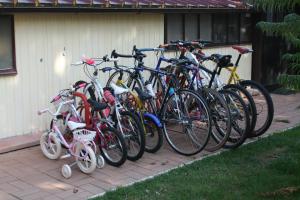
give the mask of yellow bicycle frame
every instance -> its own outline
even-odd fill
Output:
[[[130,90],[130,92],[129,90],[130,94],[134,97],[135,103],[136,101],[138,111],[142,110],[143,108],[144,110],[144,106],[142,102],[136,93]],[[122,87],[126,88],[125,84],[124,86],[124,81],[122,80],[117,80],[116,85]]]
[[[225,68],[230,72],[230,76],[228,80],[228,84],[235,83],[233,84],[237,84],[237,83],[240,79],[239,75],[237,73],[237,66],[232,66]]]

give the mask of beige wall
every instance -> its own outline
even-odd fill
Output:
[[[130,53],[133,45],[140,47],[155,47],[162,43],[164,35],[163,16],[159,14],[43,14],[39,13],[33,14],[15,14],[15,33],[16,59],[18,74],[14,76],[5,77],[0,75],[0,94],[1,98],[0,111],[0,138],[32,133],[47,128],[49,124],[49,117],[43,116],[37,116],[37,110],[49,106],[49,102],[52,96],[56,95],[59,90],[67,87],[79,79],[85,79],[84,73],[80,67],[71,67],[70,63],[77,61],[84,55],[93,57],[102,56],[109,53],[114,49],[121,53]],[[242,60],[240,70],[245,78],[250,78],[251,66],[251,56]],[[212,49],[207,50],[207,52],[234,53],[230,48],[218,48],[218,50]],[[151,52],[146,60],[146,65],[151,66],[156,62],[156,57]],[[128,60],[124,59],[119,62],[123,64],[132,64],[132,60]],[[108,75],[101,75],[102,83],[106,82]]]
[[[31,133],[39,129],[44,129],[49,125],[49,120],[46,116],[41,117],[36,114],[38,109],[49,106],[50,98],[56,94],[59,89],[67,88],[71,84],[80,79],[85,77],[80,67],[71,67],[70,63],[79,60],[83,54],[93,57],[109,54],[114,48],[123,53],[130,53],[133,45],[145,47],[150,47],[155,46],[163,41],[163,16],[158,14],[15,14],[15,33],[16,59],[18,74],[15,76],[6,77],[0,76],[0,89],[1,93],[0,116],[0,138]],[[104,84],[108,76],[101,75]],[[151,57],[149,60],[154,61]]]

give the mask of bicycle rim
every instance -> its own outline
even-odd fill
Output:
[[[164,123],[163,127],[166,138],[171,147],[177,152],[183,155],[193,155],[198,153],[203,150],[209,139],[211,131],[211,121],[209,111],[205,102],[199,95],[192,91],[188,90],[180,90],[168,98],[168,100],[164,106],[162,116]]]

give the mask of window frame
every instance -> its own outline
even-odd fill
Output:
[[[241,25],[241,18],[243,13],[248,13],[253,14],[250,12],[237,12],[235,13],[239,16],[238,19],[238,41],[240,42],[228,42],[229,40],[228,36],[229,34],[228,29],[229,29],[228,25],[229,21],[229,14],[232,14],[230,13],[225,13],[227,12],[223,13],[226,14],[226,42],[220,43],[216,43],[205,45],[208,47],[227,46],[238,45],[242,45],[251,44],[252,42],[252,33],[250,38],[249,41],[241,41],[241,35],[240,31]],[[210,14],[211,16],[211,34],[212,42],[214,42],[213,40],[214,26],[215,18],[217,14],[221,14],[223,12],[205,12],[201,13],[195,13],[197,16],[197,21],[198,21],[197,25],[198,33],[198,38],[200,38],[200,20],[201,14]],[[168,33],[166,32],[168,31],[167,24],[167,13],[165,13],[164,18],[164,42],[167,43],[169,42],[167,37]],[[189,14],[188,13],[184,13],[182,14],[183,22],[182,37],[184,40],[186,36],[185,31],[185,22],[184,17],[185,19],[185,14]]]
[[[11,31],[12,35],[11,36],[12,54],[12,66],[6,66],[8,67],[4,69],[0,69],[0,76],[15,75],[17,74],[16,59],[15,38],[15,36],[14,15],[0,15],[0,17],[5,16],[10,18],[11,22]]]

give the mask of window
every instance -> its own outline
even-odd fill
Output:
[[[228,43],[239,43],[239,25],[240,21],[239,18],[239,14],[229,14],[228,17],[228,27],[227,25],[228,31],[227,29],[228,33]]]
[[[198,15],[194,14],[188,14],[184,16],[185,20],[185,40],[193,40],[198,39]]]
[[[241,42],[245,42],[250,41],[251,37],[251,15],[248,13],[243,13],[245,14],[241,14],[241,21],[240,25],[241,23],[240,30],[240,40]]]
[[[165,35],[165,42],[168,42],[172,40],[184,39],[187,40],[194,40],[199,39],[207,41],[211,41],[216,45],[220,44],[224,45],[246,43],[251,41],[251,26],[252,28],[251,13],[229,13],[225,14],[217,13],[206,13],[204,14],[166,14]]]
[[[200,37],[198,37],[202,40],[208,41],[212,41],[212,15],[210,14],[200,14],[200,22],[199,26],[200,30]]]
[[[227,42],[227,27],[226,20],[227,22],[226,15],[224,14],[215,14],[213,18],[213,42],[216,43],[221,43],[223,44]]]
[[[167,24],[167,35],[168,41],[174,40],[183,39],[183,15],[179,14],[170,14],[168,15],[167,16],[167,20],[166,18]]]
[[[16,72],[15,62],[14,53],[14,31],[13,16],[1,15],[0,16],[0,74],[15,74]]]

